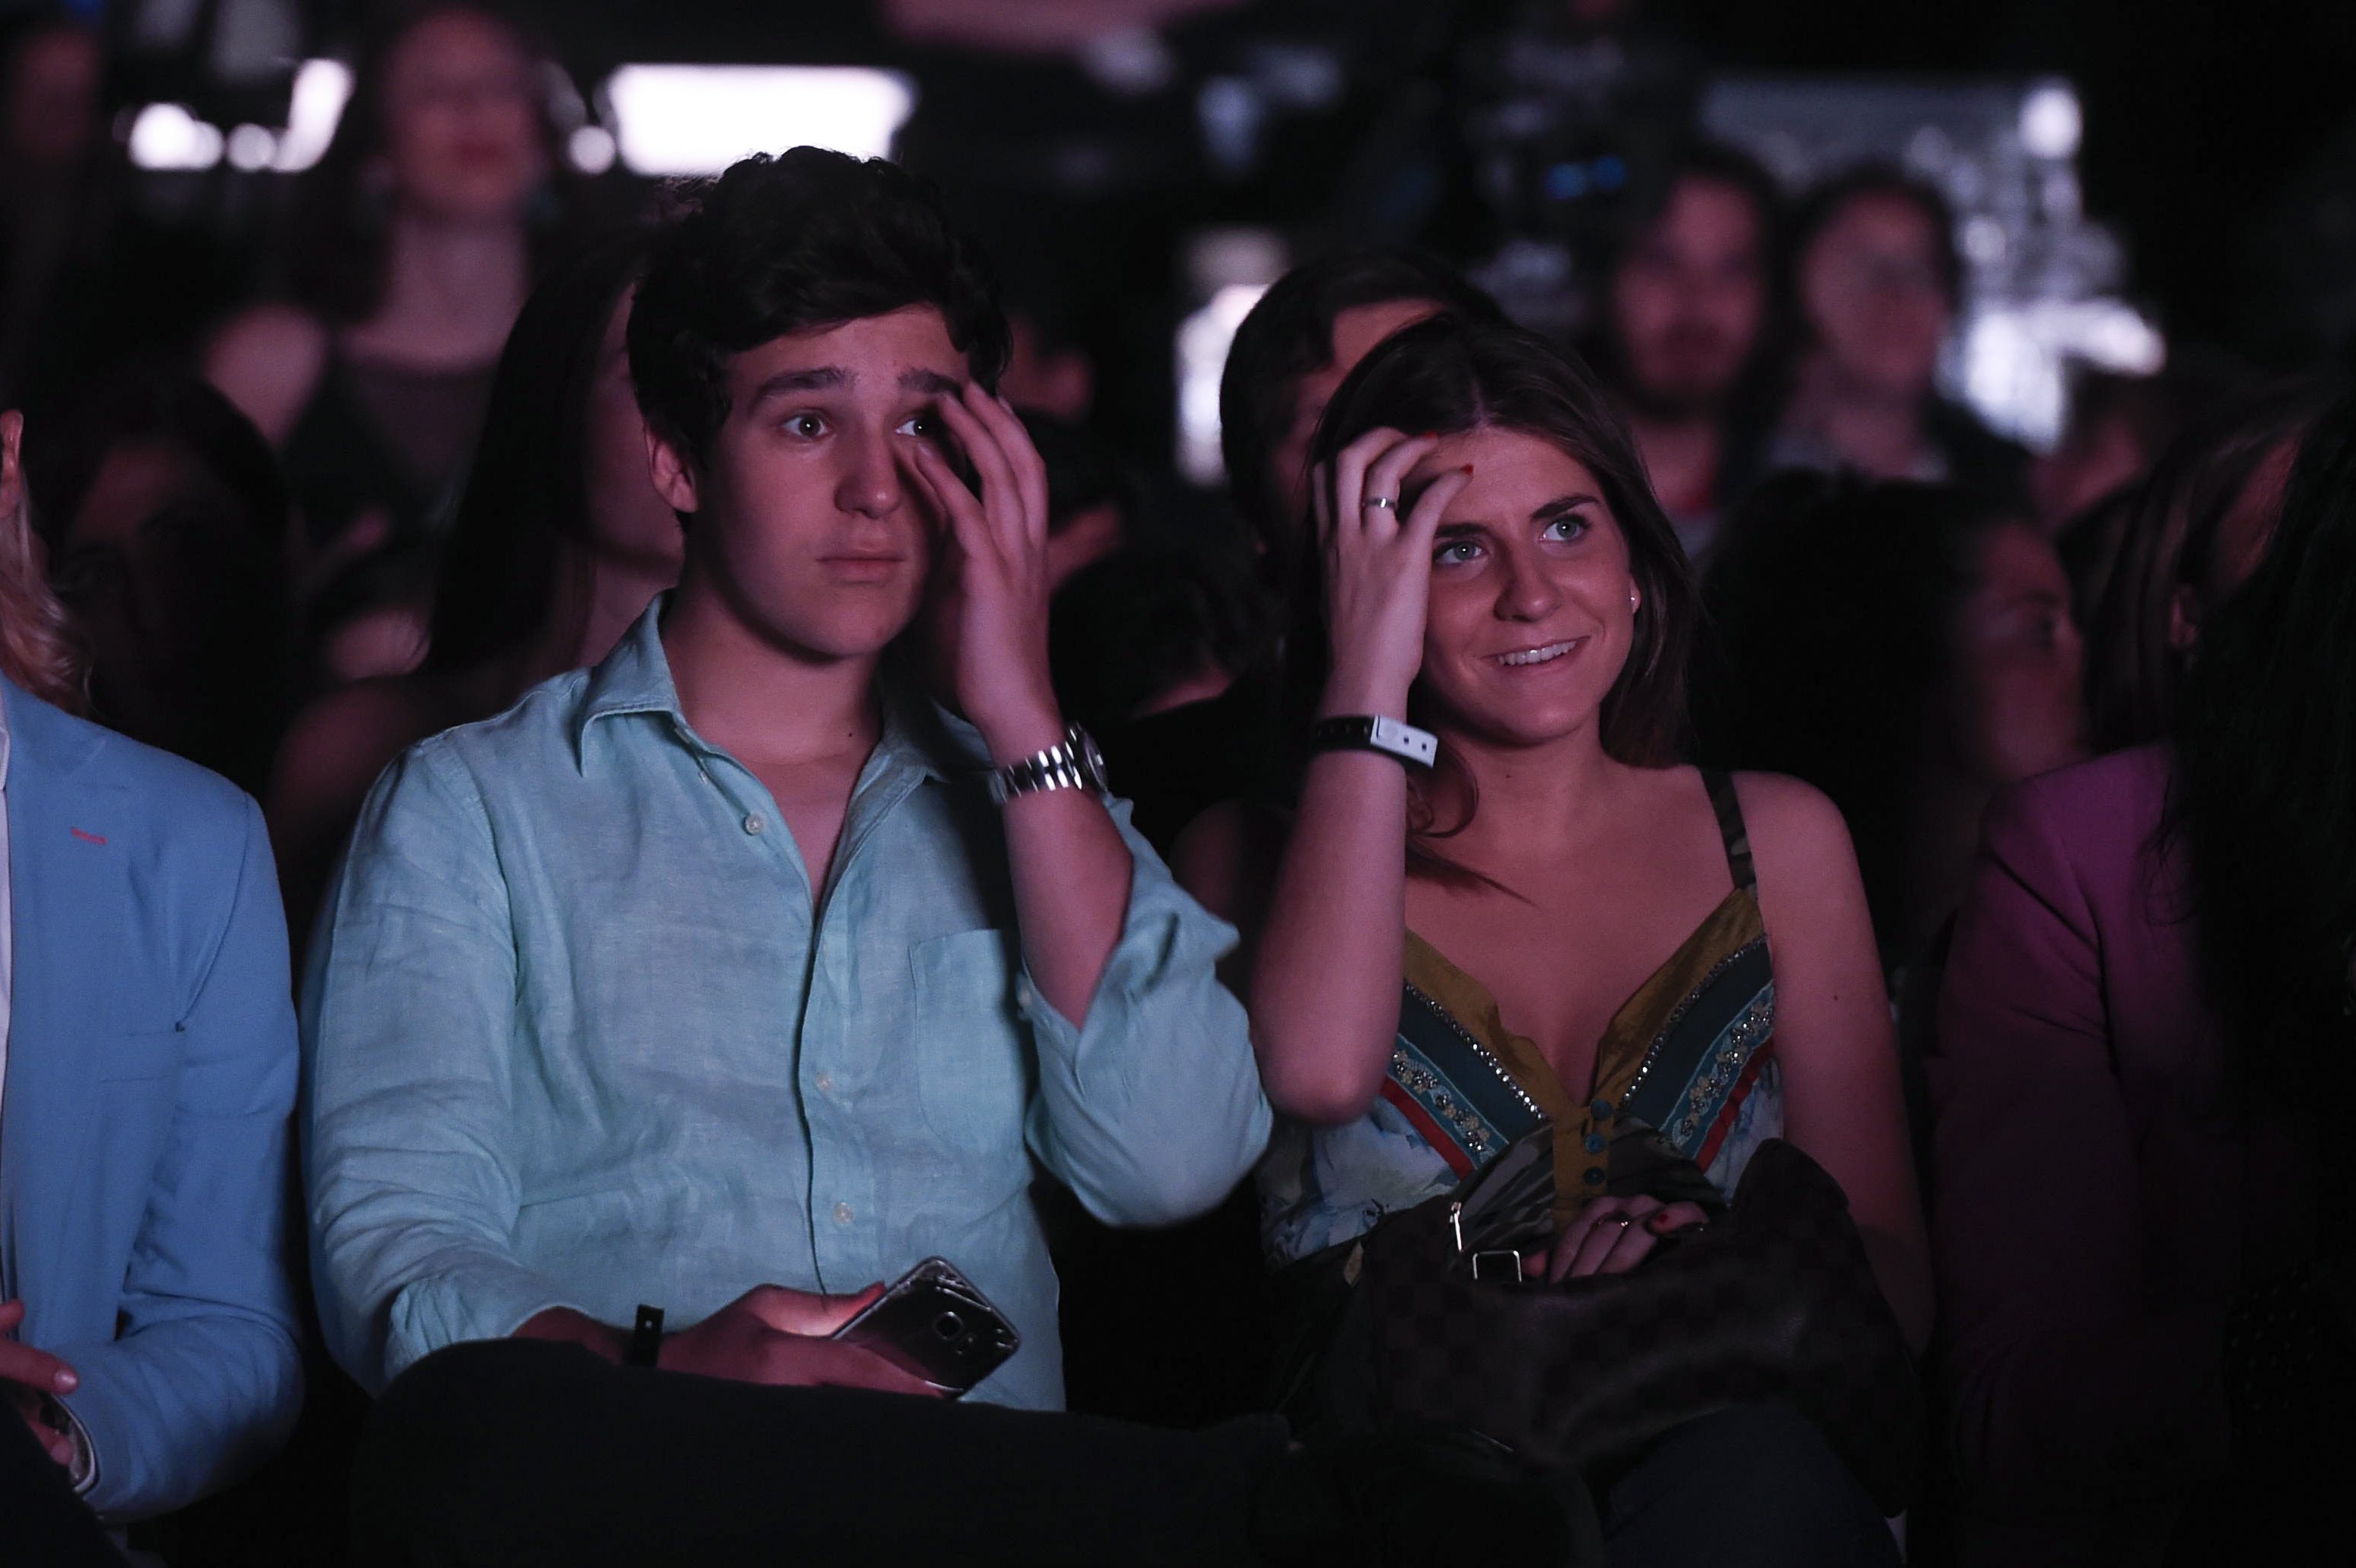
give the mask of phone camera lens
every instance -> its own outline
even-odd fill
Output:
[[[966,1333],[966,1326],[958,1314],[952,1311],[944,1311],[935,1319],[933,1326],[937,1335],[944,1341],[954,1342],[962,1338]]]

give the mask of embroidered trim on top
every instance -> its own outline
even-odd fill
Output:
[[[1774,992],[1772,983],[1754,996],[1743,1012],[1730,1025],[1698,1070],[1685,1094],[1686,1110],[1670,1133],[1680,1147],[1687,1145],[1709,1124],[1721,1100],[1737,1083],[1754,1051],[1772,1036]]]
[[[1543,1118],[1544,1113],[1535,1101],[1486,1046],[1468,1029],[1442,1004],[1409,981],[1405,983],[1407,991],[1423,1004],[1453,1032],[1498,1079],[1533,1116]],[[1395,1047],[1394,1066],[1401,1055]]]
[[[1638,1070],[1620,1094],[1622,1102],[1632,1100],[1649,1074],[1668,1038],[1691,1008],[1728,971],[1746,957],[1754,947],[1763,947],[1766,939],[1762,934],[1720,959],[1674,1006],[1655,1034]]]
[[[1410,1056],[1405,1047],[1395,1044],[1389,1071],[1391,1079],[1435,1119],[1477,1163],[1484,1162],[1499,1145],[1495,1133],[1475,1110],[1455,1098],[1442,1077]]]

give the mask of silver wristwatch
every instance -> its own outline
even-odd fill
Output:
[[[989,789],[992,802],[1002,805],[1015,797],[1057,789],[1086,788],[1108,792],[1103,759],[1094,741],[1076,725],[1066,728],[1065,742],[989,774]]]

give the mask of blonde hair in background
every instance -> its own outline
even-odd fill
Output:
[[[33,539],[20,461],[23,415],[13,411],[0,414],[0,673],[27,693],[70,712],[81,713],[86,705],[81,670],[66,611],[48,587]]]

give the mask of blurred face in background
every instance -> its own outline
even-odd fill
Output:
[[[1994,787],[2013,783],[2082,759],[2087,749],[2083,680],[2083,643],[2071,614],[2069,583],[2056,553],[2043,536],[2023,523],[2005,523],[1980,537],[1973,585],[1954,606],[1949,625],[1952,658],[1944,720],[1964,775]]]
[[[599,552],[644,575],[676,576],[683,553],[683,532],[675,513],[655,489],[646,459],[647,431],[629,375],[626,334],[633,290],[624,295],[608,319],[584,413],[584,442],[587,471],[584,477],[588,536]]]
[[[1414,298],[1378,302],[1344,308],[1334,315],[1329,363],[1303,376],[1296,385],[1291,423],[1273,455],[1287,519],[1304,519],[1308,510],[1307,460],[1311,444],[1326,406],[1347,375],[1376,347],[1404,328],[1440,314],[1442,307],[1433,300]]]
[[[20,46],[5,85],[6,152],[19,174],[64,173],[78,167],[94,138],[102,62],[97,39],[80,27],[58,26],[34,35]]]
[[[1689,176],[1678,181],[1659,218],[1629,251],[1612,280],[1610,324],[1629,383],[1620,390],[1643,411],[1663,417],[1688,418],[1709,414],[1723,405],[1748,364],[1762,329],[1767,296],[1763,224],[1756,203],[1737,186],[1708,177]]]
[[[1952,316],[1943,270],[1944,244],[1928,213],[1912,202],[1892,195],[1866,194],[1850,200],[1822,228],[1798,260],[1797,285],[1801,307],[1820,363],[1845,394],[1891,403],[1920,401],[1928,395]]]
[[[105,721],[142,741],[212,764],[208,746],[235,724],[230,716],[272,702],[283,618],[273,541],[283,530],[252,513],[245,500],[175,441],[145,439],[123,442],[109,452],[73,519],[59,539],[49,572],[56,590],[81,627],[91,656],[92,691]]]
[[[434,14],[412,27],[391,50],[385,66],[383,167],[401,202],[423,214],[450,221],[477,221],[515,214],[548,171],[535,77],[536,64],[508,28],[484,14],[452,9]]]

